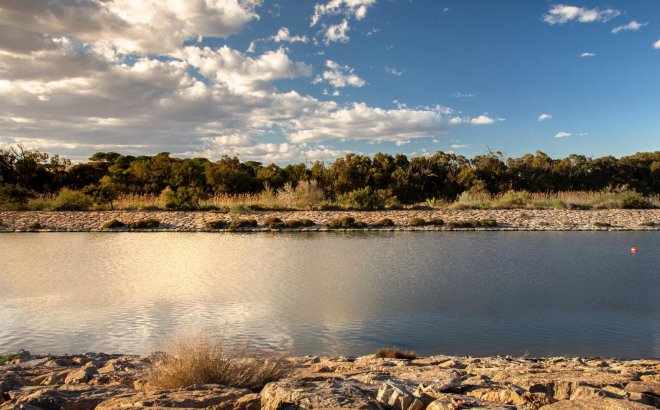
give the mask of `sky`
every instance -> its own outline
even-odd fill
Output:
[[[511,157],[540,150],[555,158],[575,153],[591,156],[622,155],[660,150],[660,3],[656,0],[569,1],[565,3],[539,0],[0,0],[0,147],[17,144],[82,161],[98,150],[150,156],[163,151],[179,157],[206,157],[215,160],[224,155],[277,164],[320,160],[329,162],[349,152],[371,155],[379,152],[429,155],[439,150],[471,157],[492,150]]]

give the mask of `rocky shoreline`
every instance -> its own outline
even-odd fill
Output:
[[[372,355],[355,358],[341,357],[292,357],[285,359],[289,367],[287,378],[267,384],[259,391],[216,385],[197,385],[175,390],[156,390],[149,386],[146,375],[157,355],[143,356],[92,353],[77,355],[31,355],[27,352],[21,352],[6,363],[0,362],[0,409],[73,409],[77,410],[158,407],[230,409],[288,409],[339,408],[432,410],[473,408],[490,409],[645,409],[660,408],[660,360],[621,360],[597,358],[557,357],[539,358],[499,356],[477,358],[440,355],[415,359],[379,359]]]
[[[143,229],[148,231],[189,232],[222,231],[208,228],[207,223],[215,221],[231,221],[237,219],[255,219],[259,226],[238,229],[244,231],[329,231],[328,224],[333,220],[349,216],[368,225],[363,228],[351,228],[342,230],[495,230],[566,231],[579,231],[660,230],[660,209],[640,210],[614,209],[598,210],[467,210],[419,209],[415,210],[366,211],[260,211],[245,215],[225,214],[214,212],[142,211],[94,211],[72,212],[34,211],[0,211],[0,232],[59,231],[67,232],[110,231],[128,231],[128,228],[104,229],[103,225],[114,219],[127,223],[153,218],[161,223],[157,228]],[[269,229],[263,223],[270,218],[279,218],[285,221],[307,219],[314,221],[315,225],[310,227]],[[497,227],[477,228],[451,228],[451,222],[473,220],[492,219],[497,222]],[[438,218],[446,221],[444,226],[411,226],[410,222],[416,218],[428,221]],[[368,226],[388,218],[396,225],[387,227]]]

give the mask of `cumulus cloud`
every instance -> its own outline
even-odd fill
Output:
[[[260,0],[205,0],[173,1],[145,0],[137,2],[130,0],[64,0],[55,2],[46,0],[33,0],[29,1],[0,1],[0,21],[10,22],[14,29],[35,33],[46,33],[53,36],[75,36],[80,42],[110,45],[123,53],[146,53],[159,54],[168,53],[180,47],[184,41],[201,36],[225,37],[237,32],[248,22],[258,18],[255,9],[260,4]],[[34,35],[32,45],[25,43],[24,47],[34,47]]]
[[[283,27],[278,30],[278,32],[270,38],[277,43],[282,42],[295,43],[297,42],[306,43],[308,40],[307,36],[291,36],[288,28]]]
[[[396,76],[401,76],[403,75],[403,71],[398,69],[386,66],[384,68],[387,73]]]
[[[599,9],[599,8],[590,9],[562,4],[557,4],[552,6],[546,14],[542,16],[543,21],[551,25],[562,24],[575,21],[581,23],[604,22],[610,21],[621,14],[619,10],[612,8]]]
[[[660,49],[660,39],[656,41],[653,45],[654,49]]]
[[[539,116],[537,119],[538,122],[541,122],[549,120],[553,118],[553,116],[549,114],[545,113],[544,113],[540,115]]]
[[[356,74],[355,75],[355,70],[347,65],[341,65],[336,62],[331,60],[326,60],[325,65],[328,69],[314,79],[313,83],[319,83],[326,82],[336,88],[343,88],[348,86],[355,87],[361,87],[365,85],[365,81]]]
[[[349,41],[351,39],[348,35],[349,27],[348,22],[345,18],[341,23],[335,25],[331,25],[325,30],[324,37],[324,41],[327,45],[332,42],[340,42],[344,43]]]
[[[569,132],[561,131],[562,132],[558,132],[555,136],[555,138],[563,138],[572,136],[573,134]]]
[[[584,52],[580,54],[579,57],[584,58],[591,58],[596,56],[596,54],[592,52]]]
[[[366,16],[368,8],[372,6],[376,3],[376,0],[329,0],[326,4],[319,3],[315,4],[314,13],[312,16],[310,26],[315,26],[323,16],[330,15],[336,15],[343,14],[347,19],[352,17],[358,20],[362,20]]]
[[[456,149],[466,148],[469,146],[465,144],[453,144],[449,146],[451,147],[449,148]]]
[[[611,32],[615,34],[620,32],[621,31],[636,31],[640,29],[642,27],[648,24],[649,23],[640,23],[635,20],[633,20],[628,23],[624,25],[616,26],[618,27],[613,28]]]
[[[464,117],[453,117],[449,120],[449,124],[452,125],[466,124],[473,125],[491,125],[499,121],[503,121],[503,119],[496,119],[491,117],[487,114],[483,114],[474,118]]]

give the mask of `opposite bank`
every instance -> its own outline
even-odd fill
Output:
[[[45,231],[103,231],[108,221],[117,220],[126,224],[149,219],[159,221],[158,227],[147,229],[151,231],[214,231],[208,224],[215,221],[254,220],[258,226],[240,229],[253,231],[283,230],[320,231],[329,230],[328,226],[334,220],[350,217],[365,224],[361,229],[396,230],[453,230],[452,225],[471,220],[495,220],[497,226],[476,229],[499,230],[656,230],[660,230],[660,209],[639,210],[619,209],[591,210],[456,210],[430,209],[428,210],[366,211],[260,211],[247,214],[225,214],[214,212],[140,211],[93,211],[71,212],[35,211],[0,211],[0,232]],[[314,222],[312,226],[294,229],[270,229],[264,224],[275,218],[285,221],[308,219]],[[413,226],[418,220],[428,221],[440,219],[444,221],[444,225]],[[386,219],[392,220],[394,226],[373,226]]]

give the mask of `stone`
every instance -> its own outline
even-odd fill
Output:
[[[85,383],[89,381],[93,375],[98,374],[98,370],[95,366],[91,365],[86,365],[78,369],[70,372],[66,377],[64,383],[66,384],[81,383]]]
[[[647,393],[653,395],[660,397],[660,383],[636,381],[632,381],[626,385],[624,389],[629,392]]]
[[[650,410],[655,408],[647,405],[626,400],[620,400],[612,398],[581,398],[574,400],[564,400],[542,407],[542,410]]]
[[[98,404],[97,410],[124,408],[149,407],[166,407],[203,408],[212,407],[219,410],[246,409],[254,404],[254,396],[239,402],[243,397],[253,394],[250,390],[229,387],[217,385],[198,385],[179,390],[161,390],[146,392],[137,392],[119,397],[110,398]]]
[[[491,410],[510,409],[516,409],[516,405],[510,405],[495,403],[490,403],[482,401],[470,396],[450,394],[444,394],[429,404],[426,410],[453,410],[466,408],[473,409],[487,409]]]
[[[66,385],[58,388],[46,387],[41,386],[37,387],[32,386],[21,389],[13,394],[11,400],[0,405],[0,410],[24,408],[26,406],[34,406],[46,410],[64,409],[69,410],[92,410],[100,403],[112,397],[127,393],[128,389],[106,388],[94,388],[84,385]]]
[[[462,383],[462,377],[456,372],[451,372],[440,375],[443,377],[438,378],[428,385],[420,384],[415,392],[419,396],[426,394],[432,397],[439,397],[444,392],[451,390],[460,388]]]
[[[420,398],[414,395],[406,389],[403,385],[395,383],[391,381],[384,382],[379,389],[377,395],[376,400],[394,409],[401,410],[421,410],[424,406],[424,404]]]
[[[382,409],[378,402],[370,397],[368,387],[354,380],[330,379],[322,380],[290,379],[268,383],[261,392],[261,406],[262,410],[309,409],[331,408]]]

